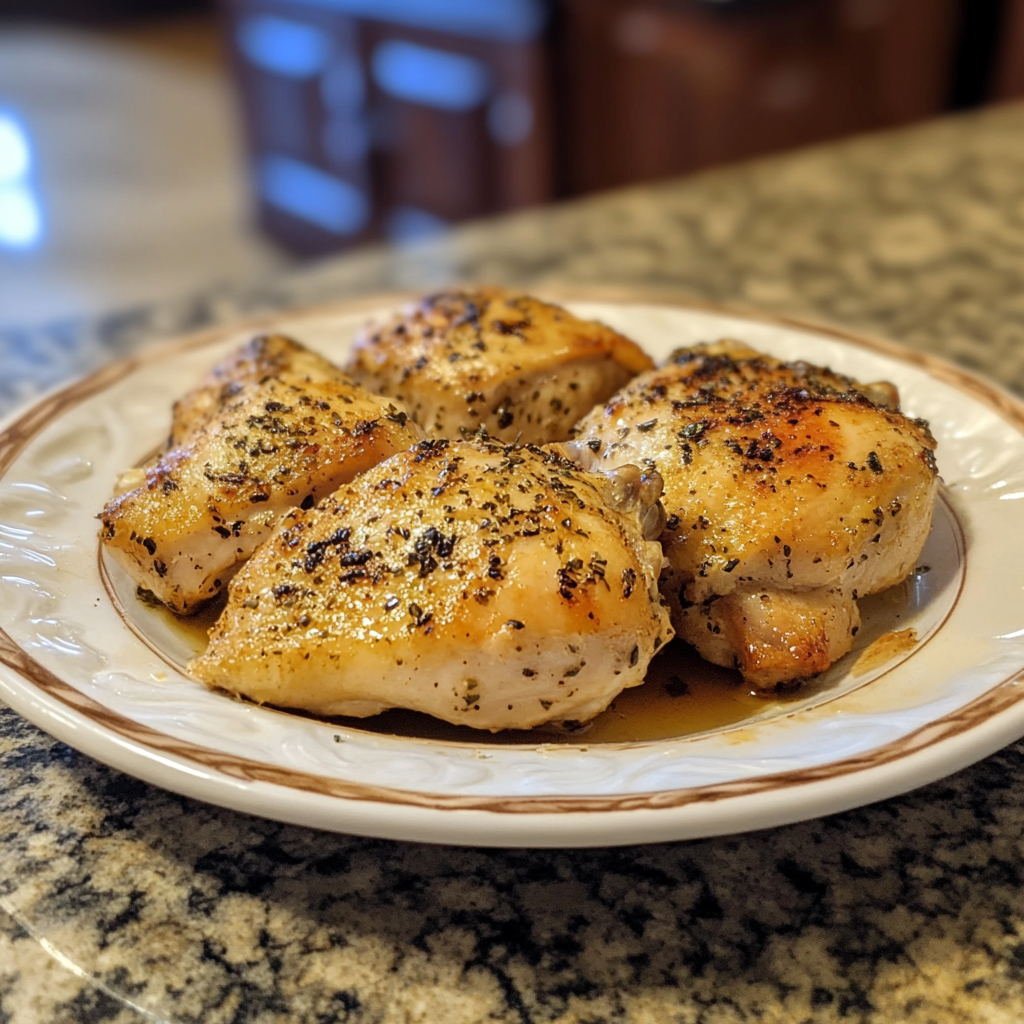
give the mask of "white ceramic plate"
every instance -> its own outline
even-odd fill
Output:
[[[1024,499],[1024,408],[1004,393],[946,364],[848,333],[706,309],[645,302],[570,302],[580,315],[599,318],[634,337],[657,359],[679,345],[731,335],[784,358],[804,358],[865,380],[888,379],[899,385],[905,411],[931,421],[944,486],[922,567],[904,586],[868,607],[861,647],[875,639],[871,654],[856,651],[791,703],[769,706],[743,723],[675,738],[631,742],[499,745],[388,735],[243,704],[204,689],[177,670],[189,645],[162,617],[138,604],[115,572],[108,593],[97,558],[96,519],[118,473],[151,451],[165,436],[171,403],[232,347],[269,322],[204,333],[130,363],[119,364],[39,402],[0,432],[0,697],[52,735],[117,768],[182,794],[263,816],[351,833],[439,842],[521,846],[572,846],[637,843],[749,830],[820,815],[894,795],[957,770],[1024,734]],[[272,324],[338,360],[368,315],[388,312],[381,301],[280,316]],[[893,631],[913,630],[917,643],[878,648]]]

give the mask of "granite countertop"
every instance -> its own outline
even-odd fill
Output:
[[[693,842],[582,851],[473,850],[354,838],[268,822],[166,793],[82,757],[0,706],[0,1021],[354,1022],[395,1024],[667,1022],[1016,1021],[1024,1018],[1024,742],[907,796],[820,820],[746,835]],[[538,286],[583,284],[651,288],[837,322],[940,353],[1024,393],[1024,106],[1008,107],[476,225],[421,248],[364,253],[311,267],[260,289],[226,291],[96,322],[0,334],[0,402],[5,406],[158,337],[254,311],[469,279]]]

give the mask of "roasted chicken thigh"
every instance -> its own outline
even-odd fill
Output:
[[[447,292],[428,297],[379,328],[370,327],[357,339],[348,371],[371,390],[400,399],[431,436],[457,438],[484,428],[490,436],[509,442],[542,443],[567,439],[576,420],[636,374],[654,365],[635,343],[600,323],[582,320],[560,307],[534,298],[488,287],[468,292]]]
[[[736,666],[754,687],[769,688],[821,672],[850,649],[860,623],[857,599],[895,585],[911,571],[927,537],[938,483],[933,440],[926,425],[896,412],[898,397],[891,384],[865,385],[805,363],[784,364],[735,342],[678,351],[665,367],[645,373],[580,422],[574,447],[585,458],[604,468],[627,463],[656,467],[666,483],[663,501],[669,519],[662,537],[667,563],[661,586],[672,607],[675,630],[711,662]]]
[[[284,511],[296,505],[310,506],[359,473],[422,439],[423,433],[392,401],[370,394],[327,361],[286,337],[270,336],[255,339],[213,371],[207,381],[176,405],[168,447],[147,466],[125,475],[121,492],[103,510],[101,536],[107,551],[141,585],[178,614],[190,614],[223,589],[233,571],[271,531]]]
[[[172,411],[172,425],[166,448],[170,450],[186,444],[212,423],[220,413],[237,404],[243,393],[257,385],[264,386],[276,378],[303,382],[336,383],[350,388],[353,380],[340,368],[288,336],[280,334],[264,334],[256,336],[217,363],[200,384],[175,402]]]
[[[580,722],[599,714],[622,689],[640,684],[652,655],[673,633],[656,589],[662,549],[643,534],[660,532],[659,479],[628,466],[612,477],[585,472],[555,452],[482,440],[425,442],[374,467],[311,510],[294,509],[231,582],[227,607],[212,631],[208,651],[191,663],[190,672],[208,684],[257,701],[329,715],[369,716],[390,707],[409,708],[480,729],[527,728],[549,722]]]

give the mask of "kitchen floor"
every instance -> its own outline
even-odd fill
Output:
[[[243,156],[230,84],[222,65],[214,22],[191,18],[142,28],[100,32],[48,27],[0,27],[0,328],[36,325],[70,317],[96,314],[183,295],[226,281],[245,281],[269,275],[293,262],[260,237],[250,225]]]

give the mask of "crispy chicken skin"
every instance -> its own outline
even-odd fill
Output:
[[[170,444],[150,465],[127,474],[127,490],[109,502],[101,515],[101,538],[108,552],[141,585],[178,614],[191,614],[225,586],[236,565],[247,558],[289,507],[316,502],[359,473],[422,439],[422,431],[391,401],[374,396],[345,376],[338,368],[289,339],[274,336],[255,339],[216,368],[204,384],[176,404]]]
[[[600,323],[581,320],[561,307],[533,298],[492,288],[447,292],[426,298],[381,327],[369,326],[356,341],[348,371],[371,390],[400,399],[431,436],[456,438],[484,427],[489,435],[507,442],[542,443],[568,439],[573,424],[597,402],[602,402],[636,374],[654,365],[635,343]]]
[[[898,397],[891,384],[866,385],[803,363],[784,364],[732,341],[676,352],[665,367],[645,373],[580,422],[573,446],[603,467],[629,462],[655,466],[665,480],[664,506],[669,518],[662,539],[668,566],[661,580],[677,632],[711,662],[737,667],[750,684],[765,689],[818,673],[849,651],[860,622],[856,599],[892,586],[910,573],[927,537],[938,482],[933,440],[926,425],[896,412]]]
[[[221,360],[198,386],[178,400],[173,406],[171,431],[166,446],[167,450],[181,447],[211,423],[221,410],[233,405],[246,387],[280,377],[326,383],[333,381],[350,388],[353,380],[339,367],[287,336],[279,334],[257,335]]]
[[[309,511],[294,509],[231,583],[227,607],[212,631],[208,650],[190,664],[190,671],[202,681],[256,701],[328,715],[368,716],[390,707],[412,708],[451,722],[491,730],[588,719],[602,711],[621,689],[640,684],[653,654],[673,633],[656,588],[662,557],[658,543],[645,540],[641,523],[663,523],[653,512],[659,490],[633,466],[612,477],[584,472],[556,452],[475,439],[467,441],[427,440],[375,467]]]

